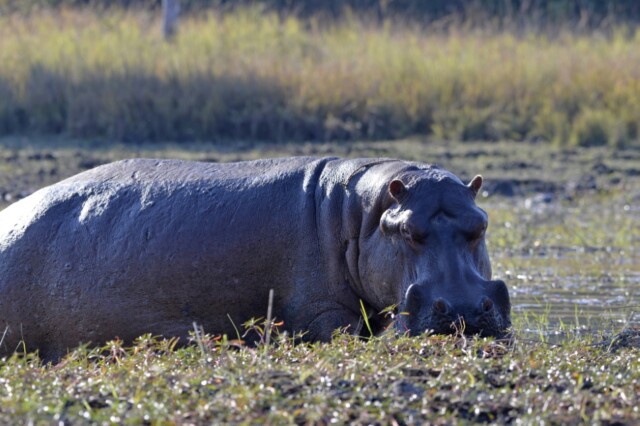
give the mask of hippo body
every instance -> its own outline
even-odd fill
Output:
[[[99,344],[117,337],[128,342],[145,333],[186,338],[196,322],[208,333],[235,335],[247,320],[266,316],[269,290],[274,289],[273,317],[284,322],[283,329],[291,333],[304,332],[303,339],[326,342],[339,327],[358,334],[362,324],[360,300],[372,314],[371,321],[377,332],[389,321],[376,313],[393,304],[400,304],[399,329],[417,334],[428,329],[450,333],[452,321],[464,319],[469,332],[498,336],[510,325],[508,292],[502,281],[490,281],[491,270],[484,242],[487,215],[475,205],[474,197],[481,183],[477,177],[468,187],[448,171],[424,164],[387,159],[345,159],[304,157],[221,164],[167,160],[138,159],[115,162],[82,173],[37,192],[0,212],[0,328],[5,330],[1,352],[10,354],[23,340],[28,350],[38,350],[44,359],[55,359],[80,343]]]

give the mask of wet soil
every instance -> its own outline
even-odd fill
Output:
[[[602,149],[554,149],[544,145],[517,143],[485,143],[445,144],[412,140],[389,142],[347,143],[269,144],[236,143],[216,144],[164,144],[128,145],[55,139],[25,138],[0,138],[0,208],[29,195],[36,190],[93,167],[116,160],[135,157],[178,158],[202,161],[237,161],[278,156],[342,156],[353,157],[366,156],[404,158],[438,164],[449,169],[465,180],[469,180],[477,173],[485,177],[484,196],[517,197],[531,197],[532,203],[549,203],[555,200],[571,198],[577,194],[593,191],[606,191],[625,186],[636,177],[640,178],[640,148],[617,151]],[[640,187],[636,187],[632,196],[640,200]]]

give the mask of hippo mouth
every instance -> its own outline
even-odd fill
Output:
[[[476,335],[484,337],[506,338],[511,325],[510,316],[510,303],[501,299],[498,307],[490,297],[482,296],[477,304],[451,304],[442,298],[438,298],[431,302],[423,296],[417,285],[412,285],[407,292],[397,323],[398,331],[414,336],[427,333],[447,335],[462,334],[469,336]]]
[[[463,334],[469,336],[476,335],[482,337],[487,337],[504,338],[507,334],[510,325],[510,321],[506,320],[495,310],[489,312],[462,314],[454,314],[444,315],[439,312],[432,312],[428,315],[417,320],[415,325],[408,328],[409,334],[413,336],[427,332],[444,335]]]
[[[399,331],[407,333],[411,336],[416,336],[426,333],[445,335],[457,335],[462,334],[467,336],[492,337],[500,339],[507,337],[510,326],[510,321],[504,319],[497,314],[485,314],[478,317],[473,322],[467,321],[463,315],[453,316],[432,315],[416,319],[412,318],[402,318],[406,315],[411,317],[411,313],[403,313],[398,324]]]

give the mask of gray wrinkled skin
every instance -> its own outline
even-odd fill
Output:
[[[236,336],[235,329],[249,319],[266,316],[269,289],[275,289],[274,315],[288,332],[305,332],[305,340],[328,341],[336,328],[342,327],[355,334],[362,330],[360,298],[372,314],[371,321],[378,332],[390,322],[376,313],[393,304],[400,304],[399,330],[417,334],[428,330],[450,334],[456,326],[471,334],[500,335],[510,325],[508,292],[503,282],[493,280],[484,240],[487,216],[473,201],[482,178],[467,186],[451,173],[425,164],[385,159],[287,158],[225,164],[142,159],[121,161],[95,168],[43,189],[0,212],[0,334],[6,328],[1,351],[10,354],[23,340],[28,350],[39,350],[44,359],[56,359],[80,343],[98,344],[117,337],[128,342],[145,333],[186,338],[195,321],[209,333]]]

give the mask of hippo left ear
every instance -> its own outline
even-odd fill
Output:
[[[471,181],[468,185],[472,192],[474,197],[477,196],[478,193],[481,188],[483,183],[483,179],[481,175],[476,175]]]
[[[403,182],[397,179],[395,179],[389,183],[388,190],[390,195],[398,202],[400,202],[402,198],[406,195],[407,190]]]

